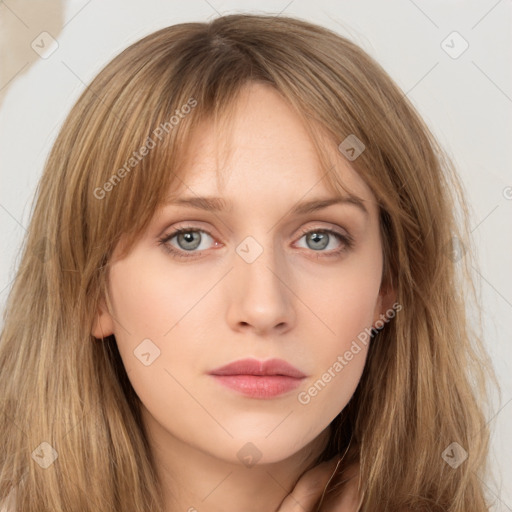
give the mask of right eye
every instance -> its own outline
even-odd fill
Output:
[[[213,238],[209,233],[204,230],[193,227],[181,227],[166,234],[161,238],[159,240],[159,244],[163,246],[163,248],[175,258],[183,258],[196,257],[195,253],[204,251],[207,248],[203,247],[197,251],[195,250],[201,247],[205,235],[208,237]],[[170,242],[175,238],[176,238],[177,247]]]

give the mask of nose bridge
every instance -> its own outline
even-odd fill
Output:
[[[274,250],[272,237],[267,233],[255,235],[250,235],[243,239],[236,247],[236,254],[232,279],[234,280],[232,306],[237,313],[237,321],[251,324],[259,329],[270,328],[283,322],[287,323],[291,322],[290,314],[291,306],[288,288],[286,284],[288,274],[285,263],[285,259],[280,256],[279,252]]]
[[[279,256],[274,249],[272,237],[267,233],[265,234],[249,235],[240,242],[236,248],[237,257],[235,266],[237,271],[238,278],[242,280],[249,285],[264,289],[269,288],[281,288],[283,285],[280,279],[278,279],[279,274],[285,272],[284,266],[281,264],[283,260]],[[271,289],[267,289],[269,294]],[[257,286],[260,284],[265,286]]]

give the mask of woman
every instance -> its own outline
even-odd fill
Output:
[[[206,23],[177,24],[149,35],[117,56],[94,80],[71,111],[52,150],[43,175],[18,274],[9,297],[0,347],[2,403],[1,496],[24,512],[48,509],[119,511],[237,510],[488,511],[481,480],[485,475],[489,432],[479,404],[486,398],[481,340],[468,329],[459,281],[468,274],[470,254],[456,251],[468,245],[466,224],[455,223],[455,206],[467,214],[456,172],[411,104],[380,66],[352,42],[324,28],[294,18],[231,14]]]

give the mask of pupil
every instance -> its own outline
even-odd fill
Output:
[[[320,244],[320,247],[317,246],[316,248],[325,248],[326,244],[325,242],[327,239],[326,235],[322,233],[313,233],[312,232],[311,237],[313,240],[313,244]]]
[[[181,234],[181,239],[187,249],[194,248],[196,248],[198,244],[199,237],[198,233],[194,232],[187,232]],[[187,244],[192,244],[192,246],[188,245],[188,247],[187,248]],[[196,242],[194,245],[194,238],[196,239],[195,242]]]

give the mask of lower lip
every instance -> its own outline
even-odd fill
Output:
[[[220,384],[253,398],[270,398],[275,397],[295,389],[303,379],[293,377],[276,375],[270,376],[240,375],[212,375]]]

